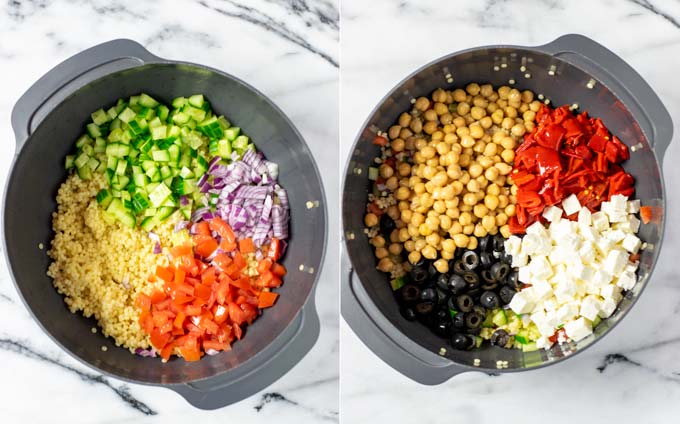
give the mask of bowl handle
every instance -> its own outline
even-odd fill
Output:
[[[356,281],[348,256],[344,250],[341,255],[341,313],[343,317],[362,342],[381,359],[397,371],[415,381],[427,385],[435,385],[440,384],[461,373],[469,370],[433,353],[414,342],[403,334],[380,313],[361,283]]]
[[[137,42],[126,39],[117,39],[97,45],[81,52],[65,60],[46,73],[23,94],[14,106],[11,117],[11,121],[16,140],[16,153],[18,153],[28,137],[48,113],[67,97],[82,87],[98,78],[110,73],[139,66],[151,62],[158,62],[163,60],[152,54]]]
[[[637,109],[635,115],[645,117],[646,122],[640,122],[643,132],[651,136],[649,142],[656,154],[658,161],[662,165],[664,153],[671,141],[673,132],[673,124],[670,115],[657,95],[645,80],[629,65],[618,56],[608,49],[587,37],[575,34],[569,34],[558,38],[551,43],[535,48],[538,50],[560,58],[572,63],[586,70],[596,79],[612,90],[628,107]]]
[[[289,326],[265,349],[231,371],[202,381],[183,384],[166,386],[181,395],[188,402],[199,409],[214,410],[240,401],[264,389],[284,375],[304,357],[314,345],[318,339],[320,328],[319,318],[314,303],[314,291],[310,298]]]

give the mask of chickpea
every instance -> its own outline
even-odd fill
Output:
[[[423,131],[427,134],[431,134],[436,131],[437,127],[437,123],[433,121],[429,121],[425,123],[423,127]]]
[[[524,125],[518,123],[511,128],[511,134],[516,137],[522,137],[525,133],[526,131]]]
[[[437,114],[434,109],[430,109],[424,112],[426,113],[422,114],[426,121],[437,121],[438,117]]]
[[[463,198],[463,203],[466,205],[472,206],[476,204],[477,202],[477,198],[475,194],[473,193],[466,193]]]
[[[460,89],[457,89],[453,91],[452,95],[455,102],[461,102],[465,101],[466,97],[466,94],[464,90]]]
[[[383,247],[380,247],[375,249],[375,254],[376,258],[381,259],[386,257],[390,254],[389,253],[387,249]]]
[[[395,196],[397,200],[404,200],[408,199],[411,193],[411,191],[406,187],[401,186],[403,187],[399,187],[396,191]],[[421,184],[423,183],[418,183]]]
[[[451,229],[449,231],[449,236],[450,234],[453,238],[454,235],[462,233],[462,224],[461,226],[460,222],[454,222],[452,225]]]
[[[408,230],[406,227],[404,228],[399,229],[399,242],[403,243],[409,240],[410,236],[408,232]]]
[[[408,252],[413,252],[415,249],[415,243],[413,240],[409,239],[407,239],[404,243],[403,245],[405,250]]]
[[[473,209],[473,213],[476,217],[481,218],[488,214],[488,208],[483,204],[476,204]]]
[[[459,221],[458,221],[462,226],[469,225],[471,222],[472,224],[472,216],[471,214],[467,212],[464,212],[460,214]]]
[[[470,136],[474,138],[475,139],[480,139],[484,136],[485,132],[481,125],[474,123],[476,124],[471,124],[469,127],[470,132]]]
[[[501,195],[498,196],[499,200],[499,207],[501,208],[505,208],[510,203],[509,201],[509,197],[506,195],[501,194]]]
[[[477,120],[481,120],[482,118],[486,116],[486,111],[484,108],[477,106],[473,106],[470,111],[470,113],[473,119]]]
[[[524,112],[522,116],[524,121],[534,121],[536,117],[536,112],[532,111],[533,110],[528,110]]]
[[[379,168],[379,172],[380,176],[386,179],[390,177],[394,174],[394,171],[392,167],[386,164],[382,164]]]
[[[377,266],[377,269],[383,272],[389,272],[394,268],[394,264],[390,258],[386,257],[380,260]]]
[[[403,247],[403,245],[399,243],[391,243],[389,247],[389,253],[396,256],[401,254]]]
[[[505,137],[500,141],[501,146],[505,149],[513,149],[516,147],[517,143],[514,138],[509,137]]]
[[[466,124],[466,122],[464,118],[459,116],[455,118],[454,117],[453,123],[456,128],[456,129],[455,133],[459,136],[461,135],[459,134],[458,133],[458,129],[463,128],[465,128]]]
[[[475,96],[479,93],[481,89],[479,85],[476,83],[471,83],[466,86],[466,90],[470,95]]]
[[[446,216],[450,217],[451,219],[455,219],[459,218],[460,214],[460,210],[457,208],[448,208],[446,212]]]
[[[461,141],[460,143],[463,148],[469,148],[474,146],[476,142],[474,138],[470,135],[464,135],[461,137]]]
[[[392,243],[395,243],[399,241],[399,229],[394,229],[390,234],[389,238]]]
[[[469,113],[470,111],[470,106],[468,103],[464,102],[459,102],[456,108],[456,113],[459,115],[463,116]]]
[[[468,236],[473,234],[474,230],[475,224],[470,224],[463,227],[463,234]]]
[[[418,228],[419,227],[411,223],[409,223],[408,227],[407,225],[407,230],[409,234],[409,236],[414,237],[419,237],[420,235]]]
[[[526,112],[529,111],[529,105],[526,103],[522,103],[518,109],[518,110],[522,115]]]
[[[440,223],[439,226],[442,230],[447,231],[451,228],[452,224],[452,218],[447,215],[441,215],[439,219],[440,219]]]
[[[447,125],[452,123],[453,117],[450,113],[445,113],[439,117],[440,123],[443,125]]]
[[[440,161],[449,153],[451,149],[450,145],[445,142],[441,142],[436,145],[436,148],[437,152],[440,156]]]
[[[386,180],[385,185],[386,186],[388,190],[392,191],[396,190],[399,186],[398,180],[394,175]]]
[[[399,201],[397,205],[400,212],[400,213],[405,210],[409,210],[410,206],[409,202],[402,200],[403,201]]]
[[[446,206],[444,201],[442,200],[438,200],[434,202],[433,207],[434,211],[438,213],[438,214],[442,214],[446,212]]]
[[[483,152],[486,147],[486,142],[482,140],[480,140],[476,142],[476,143],[473,147],[473,152],[478,154],[483,153]]]
[[[512,168],[512,166],[511,166],[506,163],[498,163],[494,166],[500,171],[498,172],[502,175],[507,175],[511,172]]]
[[[455,196],[456,195],[454,191],[453,186],[449,185],[446,186],[441,189],[441,198],[445,200],[452,200]]]
[[[479,120],[479,124],[486,130],[492,127],[493,123],[492,117],[486,116]]]
[[[496,226],[500,227],[506,224],[508,220],[508,216],[505,213],[501,212],[502,213],[497,214],[495,218],[495,222]]]
[[[399,116],[398,123],[401,127],[405,127],[409,126],[412,117],[409,113],[405,112]]]
[[[515,152],[516,151],[507,149],[502,152],[501,151],[501,156],[506,163],[511,163],[514,161],[515,153]]]
[[[509,238],[511,235],[511,233],[508,225],[507,224],[501,227],[500,226],[500,231],[503,237],[505,238]]]
[[[535,100],[531,102],[529,106],[531,111],[536,112],[538,112],[540,109],[542,103],[540,101],[536,100]]]
[[[393,140],[390,145],[393,152],[397,153],[402,152],[405,148],[405,143],[403,139],[399,138]]]
[[[437,256],[437,251],[433,246],[427,245],[421,251],[422,256],[428,259],[432,260],[436,258]]]
[[[487,215],[482,218],[481,224],[485,229],[488,233],[492,228],[496,226],[496,222],[494,217]]]
[[[521,101],[525,103],[530,103],[533,101],[534,93],[528,90],[526,90],[521,93]]]
[[[472,250],[476,249],[478,245],[478,241],[476,237],[470,237],[468,243],[466,247],[467,249]]]
[[[384,237],[380,235],[378,235],[371,239],[371,243],[375,248],[383,247],[385,244],[386,243]]]
[[[423,126],[422,120],[419,118],[414,118],[411,122],[409,126],[409,127],[413,132],[417,134],[422,132],[422,128]]]
[[[410,137],[405,139],[405,149],[411,151],[415,149],[415,143],[416,139],[414,137]]]
[[[462,193],[464,187],[461,181],[453,181],[450,186],[451,186],[454,191],[455,196],[456,195],[460,195],[458,194]]]
[[[473,235],[476,237],[483,237],[487,235],[487,230],[483,227],[481,223],[477,223],[474,228]]]
[[[514,119],[510,117],[505,117],[500,124],[502,128],[506,130],[510,130],[511,127],[515,125]]]
[[[399,135],[399,138],[406,140],[412,136],[413,136],[413,132],[407,128],[402,128],[402,129]]]
[[[403,177],[409,176],[411,173],[411,166],[406,162],[400,162],[397,166],[397,171],[400,176]]]
[[[424,225],[426,225],[431,231],[435,231],[438,230],[440,222],[439,218],[434,216],[429,216],[431,217],[426,218]]]
[[[414,251],[416,250],[410,252],[408,256],[408,259],[411,264],[415,264],[420,261],[421,257],[421,255],[419,251]]]
[[[444,259],[439,259],[434,262],[434,266],[435,268],[439,273],[444,274],[448,272],[449,268],[448,261]]]
[[[467,171],[463,171],[461,177],[459,178],[459,182],[462,184],[467,184],[470,180],[471,178],[468,172]],[[467,155],[466,157],[468,157]]]
[[[501,100],[502,99],[507,99],[511,90],[512,89],[508,86],[500,86],[497,92]]]
[[[472,193],[476,193],[480,191],[481,189],[480,183],[475,179],[471,180],[470,180],[466,186],[467,190]]]
[[[499,125],[501,124],[504,118],[504,113],[502,109],[498,109],[491,114],[491,118],[494,124]]]
[[[485,146],[485,147],[483,151],[483,155],[487,157],[492,157],[496,155],[498,149],[498,145],[494,143],[490,143]]]
[[[495,167],[490,167],[485,170],[484,176],[487,180],[492,181],[494,181],[499,175],[499,170]]]
[[[526,131],[530,133],[531,132],[534,130],[535,126],[534,122],[530,121],[525,121],[524,123]]]
[[[432,110],[437,114],[435,115],[443,115],[449,112],[448,107],[442,103],[440,102],[436,102]]]
[[[516,212],[515,210],[515,206],[514,204],[510,204],[506,206],[504,210],[506,216],[510,217],[514,216]]]
[[[423,223],[424,223],[425,218],[424,217],[421,213],[416,212],[415,214],[414,212],[411,218],[411,224],[418,226]]]
[[[466,234],[457,234],[453,236],[453,240],[457,248],[464,248],[467,246],[469,239]]]
[[[426,237],[426,242],[430,245],[436,248],[437,248],[441,241],[441,239],[438,233],[433,233],[427,236]]]
[[[493,166],[495,162],[491,158],[484,156],[477,158],[478,163],[485,169],[485,170]]]
[[[416,101],[414,105],[415,108],[419,110],[424,112],[425,111],[429,108],[430,104],[430,100],[425,97],[419,97]]]
[[[393,125],[393,126],[389,128],[388,133],[389,138],[393,140],[397,138],[398,138],[399,135],[402,127],[399,125]]]
[[[484,171],[483,167],[479,164],[478,163],[474,163],[472,164],[471,164],[468,171],[470,175],[470,177],[475,178],[479,177]]]
[[[378,216],[372,213],[367,213],[364,218],[364,223],[366,227],[372,227],[378,224]]]

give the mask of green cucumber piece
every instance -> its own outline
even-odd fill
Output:
[[[160,183],[154,190],[149,193],[149,199],[154,207],[158,207],[171,195],[171,191],[164,183]]]

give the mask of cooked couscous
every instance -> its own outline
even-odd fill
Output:
[[[60,187],[57,197],[58,209],[53,215],[53,227],[55,234],[49,254],[54,261],[49,267],[48,275],[54,279],[54,284],[58,291],[65,296],[65,302],[73,313],[80,311],[87,317],[95,316],[105,336],[113,337],[117,345],[121,345],[133,351],[137,348],[150,348],[149,336],[141,330],[138,320],[140,312],[133,299],[141,292],[148,294],[154,287],[162,287],[162,283],[148,281],[148,277],[154,274],[157,265],[167,265],[167,255],[153,253],[154,242],[142,228],[131,229],[110,218],[97,203],[95,196],[105,185],[104,178],[96,173],[91,180],[83,180],[73,173]],[[189,240],[186,230],[174,234],[173,227],[180,217],[177,213],[153,229],[160,238],[162,246],[167,247]]]

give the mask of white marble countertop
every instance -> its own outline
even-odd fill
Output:
[[[481,424],[506,421],[527,423],[622,422],[661,422],[665,419],[675,420],[680,410],[680,363],[677,358],[680,347],[680,287],[677,276],[677,255],[680,250],[680,227],[671,220],[666,230],[663,250],[649,286],[629,315],[604,339],[582,354],[554,366],[530,372],[492,377],[482,373],[463,374],[439,386],[422,386],[397,373],[368,350],[341,319],[341,408],[343,422],[423,423],[466,422]],[[677,55],[680,48],[680,3],[660,0],[556,1],[508,0],[504,1],[446,2],[431,0],[406,1],[374,0],[368,10],[362,0],[342,0],[341,149],[345,158],[362,122],[382,97],[404,77],[426,63],[446,54],[471,47],[493,44],[541,45],[567,33],[580,33],[595,39],[621,56],[641,74],[657,92],[673,117],[680,116],[680,90],[677,83]],[[680,122],[675,120],[675,138],[665,156],[668,217],[677,217],[680,212],[680,167],[671,165],[680,162]]]
[[[120,1],[92,0],[23,0],[3,2],[0,6],[0,72],[4,93],[0,99],[0,187],[4,187],[14,148],[10,117],[12,107],[21,94],[36,80],[59,62],[90,46],[116,38],[130,38],[141,43],[158,56],[203,64],[226,71],[250,83],[268,95],[294,122],[309,144],[321,171],[326,189],[330,222],[337,222],[337,197],[332,189],[338,185],[337,149],[327,147],[337,145],[338,119],[338,9],[336,1],[272,0]],[[271,422],[292,423],[338,421],[338,340],[337,235],[331,230],[326,260],[315,298],[322,325],[320,338],[313,350],[290,372],[263,392],[232,406],[215,411],[201,411],[193,408],[171,390],[133,385],[102,376],[83,366],[58,348],[37,326],[15,292],[4,259],[0,263],[0,419],[3,423],[36,422],[105,423],[178,422]]]

